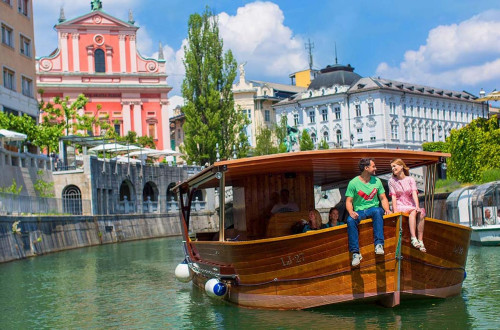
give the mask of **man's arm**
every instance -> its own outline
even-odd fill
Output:
[[[391,212],[389,207],[389,203],[387,198],[385,194],[386,193],[383,193],[379,195],[379,198],[381,202],[382,208],[384,209],[385,213],[386,214],[390,214]]]
[[[353,198],[351,197],[346,197],[346,209],[351,217],[351,218],[356,219],[358,218],[358,214],[354,211],[353,206]]]

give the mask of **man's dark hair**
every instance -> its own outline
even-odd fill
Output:
[[[360,172],[363,172],[366,166],[370,166],[370,162],[375,160],[372,158],[363,158],[359,161],[358,165]]]

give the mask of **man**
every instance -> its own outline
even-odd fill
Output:
[[[484,224],[487,225],[491,225],[495,224],[495,220],[492,216],[491,211],[489,208],[486,208],[484,214]]]
[[[297,212],[299,211],[299,207],[294,202],[290,202],[289,199],[289,191],[286,189],[282,189],[280,193],[280,202],[274,205],[271,211],[272,214],[288,212]]]
[[[362,158],[358,164],[361,174],[350,181],[346,191],[346,209],[349,214],[347,220],[349,251],[353,254],[352,261],[352,267],[359,266],[362,256],[359,251],[359,241],[358,226],[361,219],[372,218],[375,249],[376,255],[384,255],[383,214],[390,214],[389,204],[382,184],[380,180],[374,176],[377,170],[373,158]],[[383,209],[379,206],[379,198],[381,202]]]

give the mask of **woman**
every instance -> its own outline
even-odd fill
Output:
[[[319,211],[315,209],[311,209],[309,212],[308,218],[308,222],[304,227],[302,232],[306,232],[310,230],[316,230],[321,229],[322,223],[321,215],[320,215]]]
[[[329,212],[329,216],[328,217],[329,221],[325,224],[320,227],[322,228],[328,228],[336,226],[341,224],[339,220],[339,210],[336,208],[338,207],[332,207]]]
[[[392,198],[393,212],[400,212],[409,213],[409,226],[411,237],[411,244],[416,248],[423,252],[427,252],[423,242],[424,224],[425,210],[419,207],[419,201],[416,183],[413,177],[409,176],[409,169],[401,159],[396,159],[391,162],[391,166],[393,175],[389,180],[389,194]]]

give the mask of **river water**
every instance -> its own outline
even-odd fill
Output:
[[[177,282],[173,274],[175,267],[183,259],[180,237],[172,237],[77,249],[4,264],[0,264],[0,329],[123,328],[133,329],[156,328],[196,329],[201,328],[230,329],[257,329],[262,328],[281,329],[380,328],[413,329],[417,328],[466,329],[472,328],[497,329],[500,323],[500,247],[470,247],[467,265],[467,275],[461,295],[450,299],[433,299],[405,301],[398,307],[390,309],[374,304],[353,304],[323,307],[304,311],[273,311],[239,308],[223,302],[210,299],[205,293],[191,285]]]

